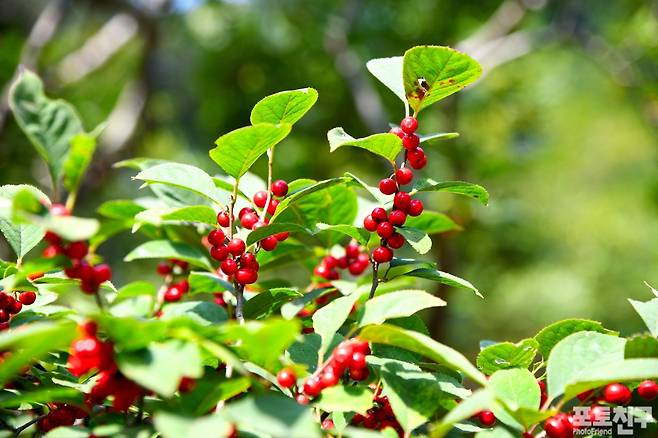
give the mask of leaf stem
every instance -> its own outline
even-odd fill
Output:
[[[372,263],[372,282],[368,300],[373,298],[375,294],[377,288],[380,282],[378,275],[379,264],[373,260],[371,263]]]
[[[20,436],[21,432],[22,432],[31,426],[47,416],[47,414],[43,414],[37,417],[36,417],[17,428],[14,429],[14,435],[13,435],[15,438]]]
[[[234,286],[236,294],[236,301],[235,314],[236,318],[241,325],[244,324],[244,317],[243,313],[244,301],[244,286],[239,284],[235,281]]]
[[[272,197],[271,188],[272,184],[273,166],[274,148],[267,149],[268,163],[267,190],[267,198],[261,214],[261,220],[265,221],[264,220],[267,214]]]
[[[238,195],[239,177],[235,181],[229,209],[229,239],[233,239],[234,229],[234,210]]]

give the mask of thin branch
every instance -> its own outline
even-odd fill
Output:
[[[379,264],[373,260],[372,263],[372,282],[370,291],[368,299],[372,299],[374,296],[377,288],[380,282],[378,275]]]
[[[17,428],[14,429],[14,435],[12,435],[16,438],[19,437],[22,432],[31,426],[47,416],[47,414],[43,414],[41,415],[36,417]]]

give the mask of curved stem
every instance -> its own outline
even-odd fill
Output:
[[[372,282],[370,291],[368,299],[372,299],[374,296],[377,288],[380,282],[378,275],[379,264],[377,262],[373,261],[372,262]]]

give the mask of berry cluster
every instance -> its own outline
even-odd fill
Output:
[[[6,330],[9,326],[9,321],[14,315],[19,313],[22,309],[23,305],[30,305],[34,303],[36,299],[36,293],[31,291],[20,292],[16,297],[16,293],[12,294],[8,294],[4,292],[0,292],[0,330]]]
[[[72,426],[76,420],[85,418],[89,415],[86,411],[79,407],[71,405],[59,403],[55,403],[49,405],[50,409],[49,413],[38,421],[37,426],[41,432],[47,432],[58,427]]]
[[[337,258],[331,255],[324,257],[320,263],[315,267],[313,273],[317,276],[331,281],[339,279],[340,275],[337,269],[348,269],[349,273],[354,276],[360,275],[368,268],[369,262],[369,257],[364,248],[354,241],[351,241],[345,248],[345,255]]]
[[[405,151],[404,161],[394,174],[381,180],[379,184],[379,190],[386,195],[394,195],[392,212],[388,213],[383,207],[376,207],[364,220],[363,225],[366,230],[377,233],[381,239],[381,245],[373,250],[372,257],[376,263],[387,263],[393,258],[393,250],[402,247],[405,241],[403,235],[396,231],[396,227],[401,227],[405,222],[408,216],[419,216],[422,212],[424,207],[422,201],[417,199],[412,199],[409,193],[401,190],[401,186],[409,184],[413,179],[413,171],[405,166],[408,164],[415,169],[422,169],[427,163],[427,159],[423,151],[419,146],[420,138],[415,133],[418,123],[414,117],[405,117],[402,121],[399,128],[393,128],[390,132],[399,136],[402,140]]]
[[[165,278],[165,284],[166,288],[162,298],[166,302],[175,302],[180,301],[184,294],[189,291],[189,283],[186,278],[189,270],[189,264],[182,260],[172,259],[167,262],[159,263],[157,267],[157,273]],[[174,281],[177,276],[179,277],[178,281]]]
[[[117,411],[126,411],[137,399],[143,392],[139,386],[124,376],[119,372],[113,357],[113,344],[99,340],[97,336],[97,325],[93,322],[89,322],[81,326],[82,336],[74,341],[71,345],[69,357],[67,361],[67,368],[74,376],[79,377],[91,371],[99,371],[97,379],[88,396],[87,402],[91,405],[102,403],[108,396],[113,396],[113,409]]]
[[[387,396],[381,395],[381,387],[379,387],[375,394],[374,402],[375,402],[373,407],[367,411],[366,415],[357,414],[351,419],[351,424],[356,425],[363,425],[364,428],[375,430],[382,430],[388,427],[395,429],[400,437],[404,436],[404,431],[394,415],[393,411]]]

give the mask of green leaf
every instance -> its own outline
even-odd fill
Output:
[[[478,354],[476,363],[478,368],[486,375],[490,375],[499,370],[514,368],[522,368],[527,369],[532,363],[538,349],[538,343],[533,339],[525,339],[516,344],[509,342],[504,342],[491,345],[485,348]]]
[[[325,306],[316,311],[312,316],[314,332],[321,336],[322,341],[319,353],[320,358],[324,356],[334,336],[347,319],[354,305],[365,292],[355,292],[351,294],[335,299]]]
[[[279,92],[264,98],[257,103],[252,110],[250,118],[252,125],[263,123],[277,124],[284,123],[293,124],[300,120],[309,109],[314,105],[318,98],[318,94],[316,90],[312,88],[304,88],[302,89]]]
[[[217,224],[217,214],[210,206],[191,206],[187,207],[172,209],[160,217],[166,221],[203,223],[215,227]]]
[[[70,150],[63,164],[63,168],[64,180],[63,178],[64,187],[71,193],[77,192],[84,175],[92,159],[96,146],[96,138],[92,135],[84,133],[80,133],[71,138],[70,145]]]
[[[246,391],[251,386],[251,382],[249,378],[243,377],[227,379],[223,376],[214,375],[209,373],[202,378],[196,381],[192,391],[181,395],[180,401],[183,412],[198,416],[206,414],[210,410],[215,408],[220,401],[226,400]]]
[[[205,254],[195,247],[179,242],[174,242],[166,240],[156,240],[147,242],[132,250],[129,254],[125,256],[124,261],[131,261],[141,259],[177,259],[185,261],[192,265],[212,270],[212,267]]]
[[[193,320],[201,325],[212,325],[227,321],[228,316],[224,308],[212,302],[200,301],[188,301],[177,303],[171,303],[164,306],[161,319],[164,320],[172,319],[181,317],[188,318]]]
[[[468,419],[484,409],[489,409],[496,400],[491,390],[487,389],[482,389],[474,392],[470,397],[463,400],[452,409],[447,414],[438,425],[435,426],[432,432],[432,438],[440,438],[446,435],[453,427],[458,422]]]
[[[367,62],[366,66],[370,73],[388,88],[406,104],[407,104],[407,100],[404,86],[402,78],[403,66],[403,56],[396,56],[398,57],[381,58],[373,59]]]
[[[279,310],[283,304],[303,295],[297,290],[289,288],[273,288],[269,290],[259,293],[245,303],[244,310],[243,312],[246,319],[257,319],[270,316]]]
[[[492,391],[496,398],[503,402],[507,410],[493,404],[492,409],[497,418],[506,423],[514,426],[514,420],[509,421],[508,409],[516,420],[514,413],[520,409],[524,409],[533,411],[537,411],[540,406],[540,389],[535,377],[529,370],[517,368],[515,369],[499,370],[492,375],[487,386]],[[525,429],[531,424],[523,424]]]
[[[459,133],[455,132],[451,132],[449,133],[433,133],[429,134],[419,135],[420,139],[420,143],[421,143],[434,140],[442,140],[453,139],[459,137]]]
[[[6,391],[0,392],[0,408],[18,408],[25,403],[31,405],[56,402],[62,403],[83,404],[82,394],[77,389],[60,386],[51,386],[49,387],[41,388],[30,391],[21,391],[17,393]]]
[[[116,295],[113,301],[113,304],[127,299],[136,297],[141,296],[149,296],[155,298],[157,293],[155,286],[145,281],[135,281],[127,284],[118,290]]]
[[[287,123],[277,125],[266,123],[260,123],[255,125],[237,129],[218,138],[216,142],[217,147],[209,151],[210,156],[228,175],[238,178],[245,174],[258,158],[281,141],[290,133],[291,125]]]
[[[558,342],[553,349],[547,361],[547,383],[548,395],[551,400],[564,393],[567,385],[580,381],[593,368],[608,366],[623,360],[624,355],[625,339],[613,336],[590,331],[581,331],[570,335]]]
[[[320,438],[321,434],[313,415],[313,411],[308,407],[300,405],[291,398],[276,394],[268,394],[254,397],[247,397],[226,406],[221,414],[237,426],[240,431],[250,432],[259,436],[285,437],[292,438]],[[178,435],[182,436],[205,436],[203,435]]]
[[[479,185],[461,181],[450,181],[438,182],[428,178],[420,179],[414,184],[414,188],[411,193],[432,191],[433,192],[447,192],[467,196],[479,200],[483,205],[487,205],[489,200],[489,195],[485,188]]]
[[[325,388],[322,392],[321,397],[315,402],[315,406],[326,412],[356,412],[365,415],[367,410],[371,408],[373,404],[373,392],[366,386],[362,385],[350,386],[336,385],[336,386]]]
[[[377,296],[367,301],[363,307],[357,318],[358,323],[360,327],[372,324],[380,324],[390,319],[410,316],[421,310],[432,307],[446,306],[446,302],[421,290],[405,290]]]
[[[233,427],[229,421],[219,415],[215,414],[198,418],[190,418],[163,411],[158,411],[155,415],[155,429],[165,438],[196,437],[228,436]]]
[[[370,237],[370,233],[366,230],[352,225],[344,224],[331,225],[323,223],[318,223],[316,226],[316,234],[325,231],[333,231],[341,233],[351,237],[355,239],[362,245],[367,246]]]
[[[448,231],[457,230],[461,230],[462,228],[446,215],[441,213],[430,211],[424,211],[421,215],[416,217],[408,216],[405,223],[405,227],[415,228],[423,231],[428,234],[436,234]]]
[[[353,185],[363,188],[380,204],[385,205],[393,202],[394,195],[385,195],[380,192],[378,187],[374,187],[369,185],[364,181],[359,178],[355,175],[348,172],[344,174],[346,178],[349,178]]]
[[[216,203],[221,206],[230,203],[229,195],[217,188],[212,178],[202,170],[194,166],[178,163],[170,162],[156,165],[143,170],[132,178],[147,182],[149,184],[160,184],[186,190],[194,193]]]
[[[144,387],[152,390],[165,397],[170,397],[176,392],[182,377],[199,378],[203,373],[202,359],[198,348],[195,344],[179,340],[170,340],[163,343],[152,343],[146,349],[130,352],[121,352],[116,357],[120,371],[127,377]]]
[[[432,242],[428,235],[424,231],[411,227],[405,226],[403,227],[399,227],[397,231],[406,238],[405,239],[414,250],[420,254],[426,254],[431,248]]]
[[[371,325],[362,329],[359,336],[364,339],[372,342],[395,346],[404,349],[417,353],[446,366],[451,369],[461,371],[467,376],[476,382],[481,384],[485,384],[486,380],[485,376],[460,353],[453,349],[437,342],[427,336],[417,332],[402,329],[398,327],[386,324],[375,326]]]
[[[100,215],[113,219],[133,219],[135,215],[147,209],[133,200],[110,200],[101,204],[97,211]]]
[[[39,243],[44,235],[45,231],[41,225],[29,223],[14,223],[11,219],[11,205],[15,196],[25,191],[29,192],[34,198],[43,199],[50,205],[50,202],[45,194],[35,187],[27,185],[4,185],[0,187],[0,202],[4,202],[9,206],[5,215],[0,215],[0,231],[1,231],[16,254],[19,259],[25,255]]]
[[[292,223],[278,222],[255,229],[248,234],[246,244],[249,246],[269,236],[283,232],[298,232],[308,234],[312,234],[311,230],[298,224]]]
[[[271,220],[271,223],[277,222],[278,216],[282,216],[285,211],[290,207],[300,202],[304,199],[314,194],[319,191],[322,191],[336,185],[352,182],[352,178],[348,177],[339,177],[316,182],[311,180],[311,184],[299,190],[289,194],[279,205],[274,215]],[[315,201],[316,197],[311,198]],[[285,221],[278,221],[279,222],[286,222]]]
[[[653,336],[658,337],[658,298],[655,298],[649,301],[644,302],[629,299],[629,301],[633,307],[640,316]]]
[[[160,341],[164,339],[166,334],[167,324],[163,321],[151,319],[149,320],[133,318],[124,318],[103,314],[98,319],[99,324],[110,339],[123,350],[139,350],[144,348],[152,343]]]
[[[427,279],[451,286],[461,288],[468,289],[474,292],[479,297],[483,298],[477,288],[467,281],[451,274],[434,269],[426,268],[419,268],[405,273],[404,275],[414,277]]]
[[[403,81],[407,99],[410,105],[416,113],[438,101],[462,89],[476,80],[483,73],[480,65],[470,57],[451,48],[439,46],[419,46],[407,50],[404,55],[403,66]]]
[[[324,294],[330,291],[332,291],[335,289],[332,287],[325,288],[315,289],[305,293],[302,296],[284,304],[281,307],[281,314],[284,319],[291,319],[295,317],[301,309],[305,307],[309,303]]]
[[[625,359],[642,358],[658,358],[658,339],[649,334],[640,334],[627,339],[625,346],[625,350],[624,355]]]
[[[342,127],[336,127],[327,132],[327,136],[330,147],[330,152],[333,152],[340,147],[349,146],[361,148],[383,157],[393,164],[396,158],[402,149],[402,141],[397,135],[386,133],[375,134],[364,138],[357,139],[346,133]]]
[[[38,221],[44,228],[57,234],[64,239],[71,241],[87,240],[96,234],[100,227],[100,223],[95,219],[70,216],[55,216],[49,215]]]
[[[396,360],[369,357],[368,362],[376,367],[378,373],[382,380],[382,394],[388,397],[390,403],[396,418],[405,431],[411,431],[428,421],[440,406],[440,400],[449,396],[442,391],[437,376],[423,371],[417,366],[413,364]]]
[[[208,293],[219,292],[227,290],[227,291],[234,292],[233,284],[221,278],[214,273],[208,272],[193,271],[189,273],[188,281],[189,279],[190,290],[189,294],[192,295],[200,293]]]
[[[604,328],[599,322],[585,319],[568,319],[553,323],[540,331],[534,338],[538,342],[539,346],[538,350],[544,358],[544,360],[548,359],[551,351],[556,344],[561,340],[574,333],[584,331],[597,332],[612,335],[616,335],[619,333]]]
[[[43,84],[37,75],[28,70],[24,70],[12,85],[9,95],[9,105],[19,126],[46,162],[50,171],[53,182],[59,181],[63,173],[64,164],[68,157],[71,139],[84,131],[80,118],[73,107],[63,100],[53,100],[44,95]]]

